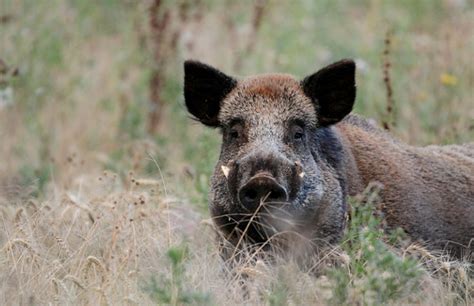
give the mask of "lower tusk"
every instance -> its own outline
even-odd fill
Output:
[[[221,169],[225,177],[228,178],[229,172],[230,172],[230,168],[226,166],[221,166]]]
[[[305,172],[302,172],[298,175],[302,178],[305,176]]]

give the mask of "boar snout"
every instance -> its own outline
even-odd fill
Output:
[[[278,204],[279,203],[284,203],[288,201],[288,194],[284,187],[281,185],[268,173],[262,172],[264,173],[259,173],[253,177],[240,188],[238,192],[238,197],[241,204],[247,209],[252,211],[256,210],[259,205],[261,201]]]
[[[254,212],[262,201],[273,206],[281,206],[287,204],[295,195],[300,187],[302,169],[299,163],[291,161],[281,154],[274,152],[261,152],[250,154],[232,164],[235,172],[236,179],[228,182],[236,185],[234,190],[236,198],[241,206],[248,210]]]

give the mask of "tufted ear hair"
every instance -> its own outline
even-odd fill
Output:
[[[236,86],[237,81],[231,77],[212,67],[197,61],[187,60],[184,64],[184,92],[185,102],[188,112],[194,116],[198,120],[205,125],[212,127],[216,127],[219,125],[218,116],[222,100]]]
[[[345,59],[332,64],[307,77],[302,81],[301,85],[305,94],[312,100],[316,108],[319,126],[327,126],[338,122],[351,112],[355,99],[356,94],[355,77],[355,70],[356,66],[353,60]]]

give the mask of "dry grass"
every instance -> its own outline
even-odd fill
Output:
[[[343,270],[350,270],[351,260],[357,260],[338,247],[311,263],[311,269],[301,268],[295,261],[279,258],[274,265],[254,258],[252,253],[247,254],[231,269],[220,260],[217,245],[212,242],[213,230],[189,204],[165,194],[162,181],[144,180],[129,177],[129,182],[122,182],[111,173],[105,173],[100,178],[79,176],[70,191],[58,190],[51,199],[39,202],[31,200],[20,205],[2,205],[0,240],[4,242],[0,254],[0,299],[3,304],[91,304],[124,305],[165,303],[169,294],[169,303],[174,305],[190,303],[199,304],[265,304],[269,303],[301,305],[330,303],[335,297],[335,289],[342,284],[327,274],[335,263]],[[421,305],[448,304],[463,302],[467,305],[473,302],[474,284],[468,263],[454,262],[432,254],[418,244],[395,250],[400,257],[410,256],[419,258],[419,274],[394,303],[413,303]],[[364,280],[354,275],[347,293],[347,303],[377,303],[376,291],[371,293]],[[183,257],[178,259],[175,268],[169,256],[170,251],[185,250]],[[166,293],[157,294],[160,289]]]
[[[161,255],[173,245],[180,242],[184,233],[188,233],[198,225],[198,215],[179,206],[173,198],[157,197],[159,190],[153,185],[141,190],[134,184],[127,188],[120,184],[109,174],[100,181],[96,178],[78,177],[77,185],[68,192],[58,190],[52,199],[39,203],[32,201],[20,206],[3,206],[1,241],[5,241],[1,252],[2,303],[10,304],[45,304],[52,302],[59,304],[118,304],[151,302],[142,288],[145,278],[167,272]],[[15,290],[19,295],[8,294]]]

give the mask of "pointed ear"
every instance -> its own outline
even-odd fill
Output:
[[[319,126],[327,126],[338,122],[351,112],[355,99],[356,94],[355,77],[355,64],[353,60],[345,59],[332,64],[305,78],[302,82],[303,92],[312,100],[316,107]]]
[[[225,96],[236,86],[237,81],[214,68],[197,61],[187,60],[184,64],[184,91],[185,103],[188,111],[198,120],[202,123],[208,126],[215,127],[219,125],[218,118],[218,114],[220,109],[220,105]]]

